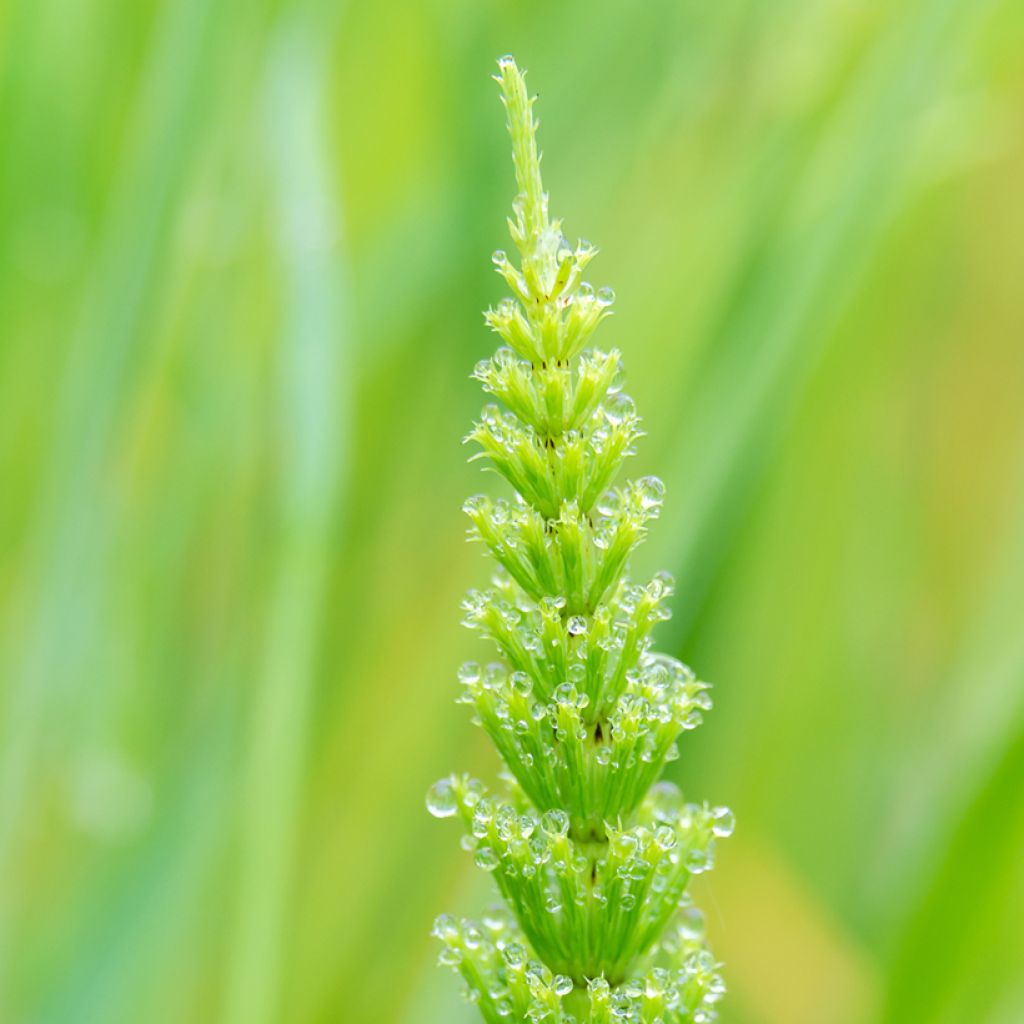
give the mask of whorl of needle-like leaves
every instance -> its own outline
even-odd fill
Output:
[[[730,811],[685,803],[676,786],[656,782],[681,733],[697,726],[710,705],[707,688],[677,659],[652,651],[651,630],[668,616],[669,576],[633,583],[626,574],[628,558],[662,508],[664,486],[653,476],[615,486],[616,475],[641,432],[633,401],[622,392],[621,354],[586,347],[615,298],[608,288],[595,291],[582,277],[596,250],[583,240],[572,246],[550,215],[541,180],[533,106],[522,73],[510,56],[499,61],[498,80],[508,117],[518,191],[509,225],[520,265],[499,250],[492,260],[513,294],[484,315],[505,345],[473,374],[503,406],[489,405],[467,439],[512,488],[512,499],[473,497],[465,504],[473,538],[483,542],[500,567],[489,590],[471,592],[464,604],[466,625],[494,643],[501,660],[461,667],[462,702],[470,705],[507,767],[505,796],[492,795],[478,780],[453,775],[431,788],[427,806],[437,817],[460,816],[477,865],[491,873],[507,906],[477,922],[441,917],[434,928],[443,945],[441,960],[459,971],[488,1024],[708,1024],[723,990],[716,963],[704,945],[700,917],[684,892],[690,877],[711,867],[715,839],[732,831]]]

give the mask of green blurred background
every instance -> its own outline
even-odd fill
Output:
[[[486,881],[422,805],[428,783],[454,768],[494,776],[495,754],[454,701],[457,663],[485,652],[458,623],[460,595],[488,575],[478,549],[464,544],[463,496],[490,485],[458,444],[483,399],[467,373],[494,345],[479,312],[502,293],[488,254],[503,244],[513,185],[492,60],[510,50],[531,70],[554,212],[602,249],[591,279],[617,289],[617,314],[598,337],[622,348],[649,433],[629,471],[663,475],[670,498],[636,569],[671,568],[681,585],[661,643],[715,683],[716,708],[670,772],[694,797],[733,805],[740,825],[698,894],[730,985],[725,1024],[1021,1024],[1024,1008],[1024,9],[1019,0],[646,0],[642,3],[458,1],[360,4],[192,0],[14,0],[0,8],[0,641],[0,1020],[14,1024],[346,1023],[465,1024],[475,1020],[427,935],[436,912],[475,913],[489,900]]]

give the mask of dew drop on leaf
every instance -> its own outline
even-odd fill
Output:
[[[426,800],[427,809],[434,817],[444,818],[453,816],[457,810],[457,796],[450,780],[446,778],[439,781],[432,786],[428,792]]]

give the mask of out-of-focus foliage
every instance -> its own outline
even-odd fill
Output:
[[[513,184],[489,75],[496,56],[512,49],[557,101],[542,105],[546,181],[573,236],[585,225],[619,298],[606,341],[622,348],[649,432],[633,470],[665,477],[671,512],[653,529],[637,570],[670,566],[680,587],[658,643],[716,681],[715,712],[672,769],[683,789],[734,805],[740,827],[699,899],[730,980],[726,1024],[1015,1024],[1024,1018],[1024,400],[1024,202],[1024,7],[1012,0],[832,0],[342,4],[183,0],[16,0],[0,9],[0,964],[0,1019],[25,1024],[352,1022],[382,1024],[471,1021],[427,934],[436,908],[478,906],[477,873],[422,811],[427,784],[456,766],[493,776],[493,752],[452,701],[455,665],[482,652],[455,623],[460,595],[487,574],[477,548],[465,545],[461,498],[487,484],[458,445],[479,405],[470,369],[494,344],[477,313],[501,292],[485,258],[501,240]]]

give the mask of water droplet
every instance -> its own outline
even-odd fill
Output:
[[[574,707],[582,709],[588,705],[589,701],[585,694],[579,694],[576,688],[571,683],[567,682],[559,685],[555,690],[552,696],[554,701],[563,708]]]
[[[621,392],[608,396],[603,406],[605,416],[611,426],[618,426],[636,414],[635,402],[627,395]]]
[[[612,378],[608,386],[608,394],[614,394],[621,392],[625,384],[625,371],[621,362],[617,362]]]
[[[477,866],[483,870],[489,872],[493,871],[498,867],[500,862],[498,856],[491,847],[485,846],[479,848],[474,859]]]
[[[486,689],[493,690],[499,688],[506,678],[506,671],[504,666],[500,663],[492,662],[485,667],[483,674],[483,683]]]
[[[458,948],[447,946],[441,950],[438,958],[438,962],[441,966],[452,967],[456,967],[460,965],[462,961],[462,953]]]
[[[530,677],[527,673],[521,671],[513,672],[510,678],[510,683],[513,689],[519,696],[526,697],[532,692],[532,681]]]
[[[572,636],[581,636],[586,634],[588,627],[587,620],[582,616],[577,615],[570,617],[567,623],[567,632]]]
[[[542,640],[536,633],[523,631],[521,638],[524,647],[527,652],[533,654],[539,654],[543,652],[543,644]]]
[[[615,292],[609,287],[602,287],[597,291],[596,296],[598,303],[604,306],[611,305],[615,300]]]
[[[556,975],[552,982],[552,988],[556,995],[560,997],[567,996],[573,989],[573,985],[572,981],[568,976],[562,975]]]
[[[541,819],[541,825],[545,832],[553,836],[563,836],[567,834],[569,826],[569,820],[567,815],[564,811],[557,809],[553,809],[544,813]]]
[[[654,837],[654,841],[659,848],[664,851],[668,851],[674,848],[677,842],[677,837],[675,831],[671,828],[667,826],[660,826],[655,830]]]
[[[525,948],[520,943],[511,943],[503,949],[503,957],[506,963],[510,967],[517,968],[525,965],[528,958]]]
[[[470,809],[475,808],[477,805],[486,794],[486,789],[481,781],[475,779],[470,779],[463,785],[462,800],[464,806]]]
[[[618,512],[621,502],[618,491],[610,490],[604,493],[597,502],[596,507],[597,512],[602,516],[609,517],[613,516]]]
[[[508,928],[510,923],[508,912],[503,907],[497,906],[491,906],[484,913],[482,917],[482,922],[487,929],[496,933],[501,932]]]
[[[665,822],[669,822],[678,818],[682,809],[682,793],[677,785],[667,780],[663,780],[654,784],[650,791],[649,798],[652,811],[656,819]]]
[[[514,57],[510,54],[506,54],[498,59],[498,64],[500,68],[515,68],[515,62]]]
[[[432,930],[432,935],[445,941],[450,941],[456,939],[459,933],[457,921],[450,915],[446,914],[442,914],[435,919]]]
[[[591,299],[594,295],[594,288],[586,281],[580,283],[577,289],[577,296],[583,299]]]
[[[518,823],[514,809],[510,806],[504,805],[499,808],[496,820],[499,837],[506,842],[512,839]]]
[[[500,267],[505,265],[509,261],[505,251],[500,249],[494,251],[491,257],[492,261],[495,265]]]
[[[675,580],[672,574],[664,570],[656,573],[649,585],[652,595],[656,598],[660,598],[671,595],[674,591],[675,587]]]
[[[735,819],[732,811],[725,807],[718,807],[713,810],[712,815],[713,820],[712,829],[713,833],[716,837],[725,838],[732,835],[735,827]]]
[[[479,681],[480,675],[480,667],[478,663],[474,662],[466,662],[458,669],[458,680],[465,685],[473,684]]]
[[[642,508],[646,511],[650,511],[660,507],[664,502],[665,488],[664,483],[656,476],[646,476],[636,481],[634,485]]]
[[[434,817],[441,818],[452,817],[458,809],[457,795],[450,779],[446,778],[435,783],[428,792],[426,800],[427,809]]]
[[[708,870],[711,866],[711,858],[707,850],[699,848],[694,848],[688,851],[685,860],[685,866],[692,874],[699,874]]]

